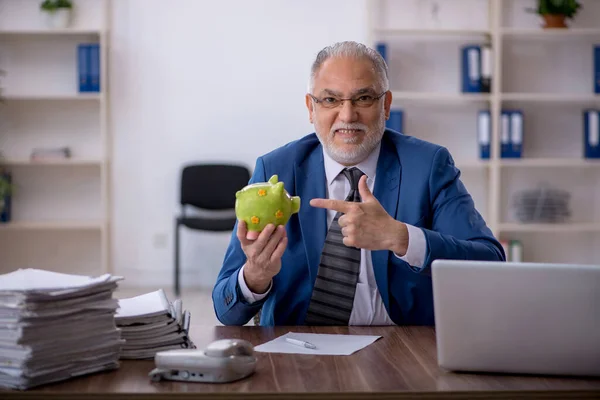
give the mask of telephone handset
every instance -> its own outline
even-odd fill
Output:
[[[155,358],[156,367],[149,375],[153,381],[160,381],[161,379],[191,382],[213,382],[218,383],[229,382],[241,379],[253,373],[257,360],[254,354],[254,347],[247,341],[240,339],[222,339],[212,343],[203,350],[191,349],[180,349],[163,351],[156,353]]]

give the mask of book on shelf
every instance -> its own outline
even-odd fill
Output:
[[[467,45],[462,47],[461,52],[461,85],[463,93],[488,93],[491,91],[492,79],[492,74],[493,56],[491,46],[485,45]]]
[[[593,54],[594,62],[594,91],[596,94],[600,94],[600,45],[596,45],[595,47],[594,45],[594,56]]]
[[[521,241],[516,239],[510,240],[503,239],[500,242],[503,247],[505,254],[507,262],[523,262],[523,245]]]
[[[11,213],[12,197],[9,189],[12,188],[12,177],[11,172],[7,170],[0,167],[0,223],[7,223],[11,221]]]
[[[489,159],[491,151],[491,117],[490,110],[480,110],[478,114],[477,132],[479,151],[480,155],[480,159]]]
[[[77,48],[77,64],[78,84],[79,92],[85,93],[94,92],[100,92],[100,88],[101,84],[100,79],[100,45],[97,43],[80,43]]]
[[[500,119],[500,146],[501,158],[507,158],[510,150],[510,113],[502,109]]]
[[[403,110],[399,109],[391,109],[390,112],[390,116],[385,125],[387,129],[388,128],[394,130],[401,133],[403,132]]]
[[[481,93],[491,93],[492,77],[492,66],[493,60],[492,50],[491,46],[487,45],[483,45],[480,50],[481,56]]]
[[[31,161],[56,160],[64,160],[72,158],[72,150],[68,147],[49,147],[47,148],[34,148],[29,156]]]
[[[510,149],[509,156],[512,158],[521,158],[522,154],[523,140],[524,125],[523,120],[523,112],[520,110],[510,110],[510,123],[511,127],[510,140]]]
[[[522,154],[524,133],[524,119],[522,110],[502,110],[500,120],[500,136],[501,158],[521,158]]]
[[[523,262],[523,246],[521,241],[519,240],[511,240],[509,243],[509,257],[511,262]]]
[[[595,159],[600,158],[600,110],[596,109],[587,109],[583,111],[584,120],[583,123],[583,139],[584,147],[583,145],[584,158],[591,158]]]
[[[376,49],[380,54],[386,63],[389,63],[387,51],[387,44],[384,42],[378,42],[376,45]]]

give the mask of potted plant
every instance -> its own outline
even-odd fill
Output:
[[[533,12],[539,14],[544,20],[543,28],[567,28],[566,19],[572,19],[582,6],[577,0],[537,0],[537,7],[533,9],[527,9],[527,11]]]
[[[48,26],[55,29],[63,29],[70,26],[72,18],[73,5],[71,0],[44,0],[40,5],[41,10],[46,13]]]
[[[13,192],[13,186],[10,179],[10,175],[0,169],[0,223],[10,221],[10,198]]]

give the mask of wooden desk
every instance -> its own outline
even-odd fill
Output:
[[[193,337],[199,347],[203,347],[213,340],[225,338],[243,338],[256,345],[266,342],[291,330],[301,332],[382,335],[380,340],[350,356],[321,356],[263,353],[257,353],[258,362],[255,374],[238,382],[223,384],[164,382],[152,383],[147,375],[154,365],[152,361],[123,361],[119,370],[91,375],[22,392],[1,392],[0,397],[4,399],[41,397],[45,399],[93,397],[99,399],[172,398],[244,398],[257,399],[270,398],[289,399],[318,398],[331,400],[375,397],[379,399],[404,398],[511,398],[600,398],[600,379],[590,379],[449,373],[437,368],[435,334],[431,327],[278,327],[273,328],[251,327],[220,327],[197,328]]]

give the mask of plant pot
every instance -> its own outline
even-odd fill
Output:
[[[46,17],[46,22],[48,27],[52,29],[63,29],[67,28],[71,25],[72,15],[72,10],[68,8],[60,8],[55,11],[51,12],[46,12],[47,16]]]
[[[565,15],[545,14],[543,16],[545,24],[544,24],[543,28],[567,28],[566,21],[566,17]]]

